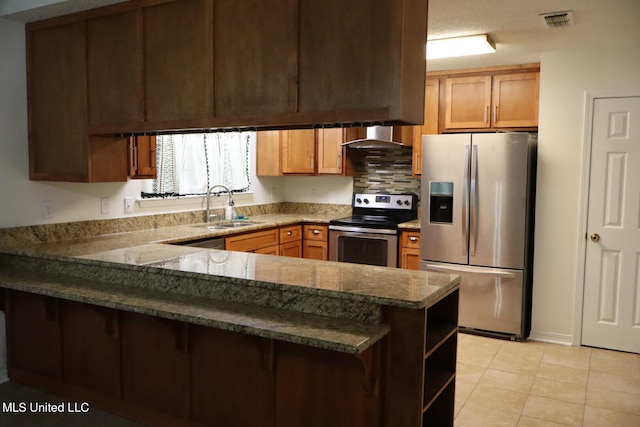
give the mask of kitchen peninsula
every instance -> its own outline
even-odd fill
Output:
[[[85,401],[109,411],[150,425],[299,426],[394,426],[453,425],[459,276],[165,244],[233,234],[236,230],[210,230],[198,224],[185,224],[67,240],[18,239],[16,230],[0,232],[0,279],[7,322],[8,367],[11,380],[47,390],[71,400]],[[328,222],[331,214],[257,214],[245,230],[267,229],[287,224]]]

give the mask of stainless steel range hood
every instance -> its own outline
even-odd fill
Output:
[[[381,149],[401,147],[408,147],[400,142],[393,141],[393,126],[371,126],[366,128],[366,138],[346,142],[341,145],[349,148],[366,149]]]

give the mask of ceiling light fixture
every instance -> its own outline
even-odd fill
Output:
[[[450,38],[446,38],[427,41],[426,52],[426,59],[432,59],[474,55],[491,53],[495,53],[495,45],[487,34]]]

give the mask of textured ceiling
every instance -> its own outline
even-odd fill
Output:
[[[427,65],[429,71],[470,68],[539,62],[540,52],[589,48],[622,44],[635,46],[640,50],[640,0],[429,0],[428,39],[488,33],[496,44],[496,53],[463,58],[430,60]],[[545,28],[540,13],[574,10],[575,25],[571,27],[550,29]]]
[[[427,66],[428,71],[447,70],[539,62],[541,52],[611,46],[622,44],[635,46],[640,50],[640,0],[429,0],[428,39],[488,33],[496,44],[497,53],[463,58],[429,60]],[[14,8],[21,11],[4,16],[11,19],[27,22],[93,8],[127,0],[0,0],[0,17],[3,10]],[[576,25],[566,28],[546,29],[539,14],[573,9]],[[29,9],[18,6],[27,4],[49,4]]]

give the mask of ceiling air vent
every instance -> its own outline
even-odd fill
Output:
[[[562,28],[574,25],[575,23],[573,11],[564,11],[560,12],[545,13],[540,15],[542,17],[544,24],[546,28]]]

